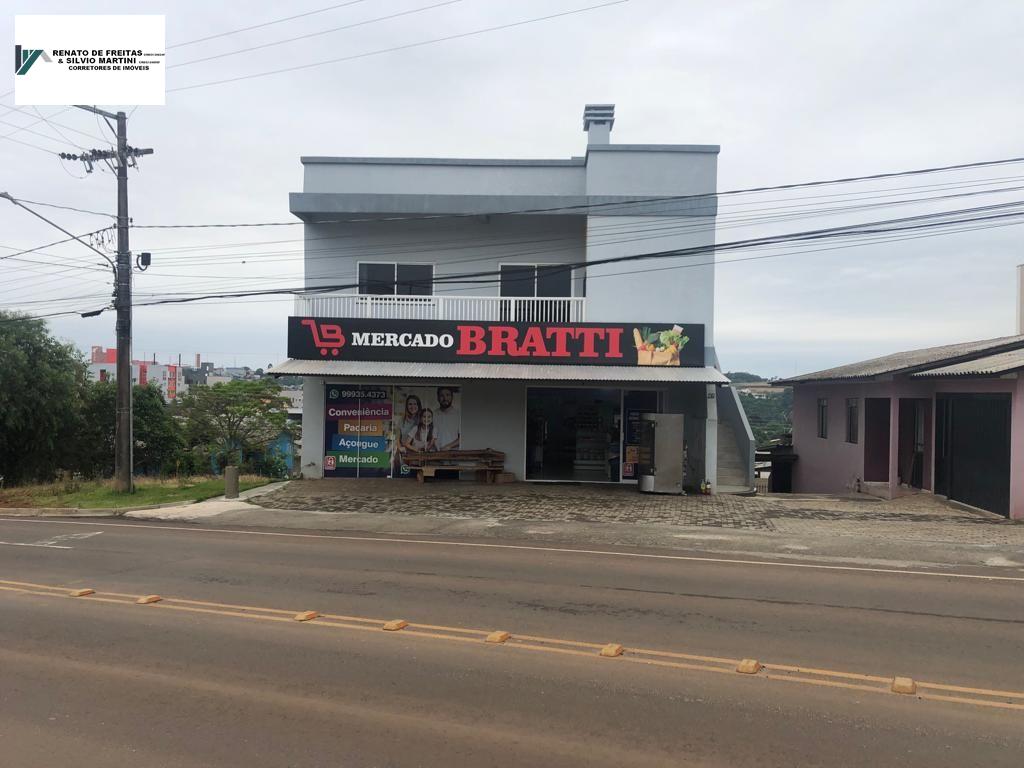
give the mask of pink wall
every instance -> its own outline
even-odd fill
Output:
[[[799,457],[793,468],[793,491],[799,493],[841,493],[855,491],[857,480],[864,477],[864,385],[832,384],[809,384],[794,387],[793,415],[793,433],[794,451]],[[860,398],[858,434],[859,442],[855,444],[846,443],[846,398]],[[828,400],[828,439],[817,437],[817,402],[820,397]]]
[[[1011,456],[1010,511],[1012,519],[1024,519],[1024,407],[1024,376],[1013,379],[930,379],[916,380],[900,377],[887,381],[864,383],[807,384],[794,386],[793,425],[794,451],[799,457],[794,465],[793,491],[799,493],[846,493],[855,489],[857,480],[864,478],[865,397],[890,398],[889,498],[901,492],[894,484],[899,473],[898,434],[900,398],[927,398],[932,401],[926,411],[926,448],[924,483],[926,490],[931,488],[934,475],[934,398],[937,393],[982,393],[1007,392],[1013,395],[1011,406]],[[859,440],[857,444],[845,443],[845,404],[847,398],[859,398]],[[827,398],[829,402],[829,439],[817,438],[817,398]]]

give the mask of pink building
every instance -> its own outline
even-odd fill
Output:
[[[1020,335],[903,352],[791,378],[786,383],[794,387],[792,491],[809,493],[863,492],[887,498],[924,491],[1016,519],[1024,519],[1024,335]]]

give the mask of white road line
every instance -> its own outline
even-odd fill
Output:
[[[66,546],[62,546],[43,543],[23,543],[0,541],[0,545],[34,547],[60,549],[68,550],[73,548]]]
[[[605,556],[612,557],[771,567],[871,573],[1012,582],[1024,582],[1024,577],[1018,577],[933,571],[924,571],[799,563],[788,563],[767,561],[675,555],[521,545],[466,542],[326,534],[309,534],[188,527],[146,524],[102,523],[44,519],[6,518],[0,517],[1,522],[70,525],[79,525],[166,530],[183,532],[333,540],[489,549],[497,549]]]

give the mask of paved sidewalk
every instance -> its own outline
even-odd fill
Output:
[[[732,496],[674,496],[642,494],[628,487],[515,483],[506,485],[485,485],[451,482],[421,484],[389,480],[336,480],[294,481],[285,487],[253,500],[263,508],[340,514],[420,516],[466,520],[546,522],[611,523],[706,527],[800,535],[849,535],[873,538],[1024,546],[1024,524],[987,513],[963,509],[924,493],[886,502],[865,496],[841,497],[772,495],[752,497]]]

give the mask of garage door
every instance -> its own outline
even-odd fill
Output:
[[[937,402],[938,430],[936,437],[936,492],[956,501],[1003,515],[1009,516],[1010,460],[1010,395],[958,394],[939,397]]]

